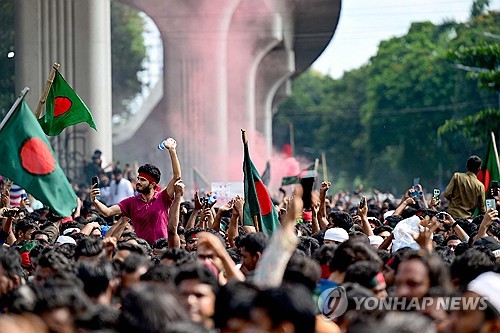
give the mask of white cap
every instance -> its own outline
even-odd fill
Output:
[[[63,235],[66,235],[71,234],[75,232],[75,233],[79,233],[81,231],[80,229],[75,227],[76,228],[69,228],[63,231]]]
[[[349,236],[346,230],[342,228],[333,228],[327,229],[324,236],[324,240],[329,240],[339,242],[343,242],[349,239]]]
[[[490,304],[494,307],[497,312],[500,312],[500,273],[491,272],[487,272],[480,275],[475,279],[468,284],[467,290],[475,293],[482,297],[485,297]]]
[[[380,246],[384,240],[383,237],[376,235],[371,235],[373,236],[368,236],[369,242],[370,240],[370,245]]]
[[[56,239],[56,243],[65,244],[71,244],[76,245],[76,241],[71,237],[67,236],[59,236],[57,240]]]
[[[384,221],[386,219],[388,218],[386,217],[392,216],[394,214],[395,210],[390,210],[386,212],[383,214]]]

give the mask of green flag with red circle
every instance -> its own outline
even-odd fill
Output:
[[[245,200],[243,212],[243,224],[249,226],[254,226],[270,237],[280,226],[278,215],[267,189],[262,180],[250,157],[248,146],[248,144],[244,138],[244,160],[243,164],[244,180],[244,190]]]
[[[482,162],[482,166],[477,176],[480,181],[484,184],[485,190],[488,194],[492,181],[500,181],[499,158],[494,135],[495,134],[491,133],[486,154],[486,155]]]
[[[58,71],[56,69],[54,79],[48,94],[46,102],[46,113],[39,121],[44,133],[50,136],[58,135],[67,127],[84,122],[88,123],[91,128],[97,130],[91,113],[87,106],[69,85]]]
[[[2,158],[0,165],[0,174],[7,177],[23,188],[37,199],[61,216],[65,217],[71,215],[77,204],[77,199],[74,191],[54,156],[52,148],[36,118],[23,99],[16,101],[17,107],[7,114],[6,118],[2,121],[3,127],[0,128],[0,154]]]

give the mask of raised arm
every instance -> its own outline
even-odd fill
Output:
[[[174,185],[174,194],[175,194],[173,202],[170,209],[169,216],[169,220],[167,229],[168,237],[168,248],[180,248],[180,239],[178,233],[177,235],[177,230],[179,222],[180,212],[180,206],[184,192],[184,185],[180,179]]]
[[[167,146],[170,156],[172,167],[173,176],[167,186],[167,192],[170,197],[173,197],[174,193],[174,186],[177,181],[181,179],[181,169],[180,162],[177,155],[176,150],[177,143],[172,138],[172,142]]]

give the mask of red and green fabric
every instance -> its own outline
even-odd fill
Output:
[[[249,152],[248,145],[245,141],[244,146],[244,160],[243,164],[244,180],[244,192],[245,198],[243,224],[249,226],[255,226],[254,220],[256,222],[259,230],[270,236],[280,227],[278,215],[266,187],[262,181],[260,176],[251,159]]]
[[[305,169],[301,170],[301,171],[298,176],[293,176],[283,177],[281,186],[285,186],[290,185],[297,184],[301,183],[301,179],[308,178],[316,178],[315,163],[313,163]]]
[[[484,185],[486,193],[488,192],[490,187],[491,181],[500,181],[500,174],[498,164],[498,157],[497,152],[495,148],[496,146],[491,137],[490,139],[487,150],[486,156],[483,160],[481,169],[478,174],[478,178]]]
[[[17,99],[17,108],[7,114],[8,119],[0,130],[0,154],[2,158],[0,165],[0,174],[7,177],[30,193],[37,199],[61,216],[70,216],[77,204],[77,199],[73,189],[55,158],[52,148],[36,118],[29,108],[24,99]]]
[[[46,100],[46,114],[39,121],[44,133],[50,136],[58,135],[67,127],[84,122],[88,123],[91,128],[97,130],[90,110],[75,92],[68,84],[59,72],[56,70],[55,76]]]

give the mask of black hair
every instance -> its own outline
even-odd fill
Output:
[[[19,254],[15,251],[9,249],[5,249],[2,247],[0,247],[0,264],[6,275],[11,279],[17,278],[22,279],[23,277],[23,272],[20,258]]]
[[[153,244],[153,249],[160,249],[167,248],[168,246],[168,239],[166,238],[159,238],[161,239],[157,239]]]
[[[78,259],[83,256],[88,257],[98,257],[104,253],[104,245],[102,239],[93,237],[85,237],[78,243],[75,249],[75,260],[79,260]]]
[[[184,234],[186,241],[194,234],[196,234],[203,231],[202,229],[198,227],[196,227],[192,228],[186,229]]]
[[[311,256],[320,246],[319,242],[314,238],[306,236],[300,236],[299,238],[300,242],[296,248],[304,252],[307,256]]]
[[[312,292],[315,288],[321,277],[321,269],[318,263],[312,259],[308,256],[303,255],[297,252],[295,252],[290,259],[286,267],[285,271],[283,275],[283,281],[291,283],[300,284],[304,286]]]
[[[161,259],[169,259],[175,262],[176,263],[182,259],[189,256],[189,252],[183,249],[177,248],[167,248],[165,252],[162,254]]]
[[[135,332],[154,333],[165,332],[170,323],[188,319],[188,315],[178,301],[175,296],[164,287],[157,284],[152,284],[140,283],[133,286],[126,294],[123,299],[117,327],[117,332],[122,333]]]
[[[50,268],[57,273],[60,272],[69,272],[73,273],[74,271],[72,263],[67,257],[60,253],[53,250],[46,252],[42,251],[42,253],[39,257],[38,266],[48,268]]]
[[[362,286],[366,288],[371,289],[371,282],[374,277],[380,272],[380,267],[376,263],[367,261],[360,261],[354,263],[347,268],[345,275],[344,282],[358,283]]]
[[[151,266],[147,271],[147,272],[140,277],[140,281],[145,281],[160,282],[172,287],[173,289],[173,281],[178,271],[176,267],[172,265],[156,264],[158,265]]]
[[[139,267],[144,266],[148,268],[149,268],[151,262],[150,261],[146,256],[137,254],[138,253],[131,252],[125,259],[121,267],[122,268],[122,272],[129,273],[136,272]]]
[[[204,327],[198,324],[191,321],[177,321],[173,323],[168,325],[168,328],[163,332],[166,333],[208,333],[212,332],[208,330]]]
[[[334,255],[336,248],[337,250],[337,245],[333,243],[329,243],[323,245],[313,253],[313,259],[315,260],[321,265],[329,264]]]
[[[293,324],[295,332],[308,333],[313,333],[315,329],[315,306],[310,292],[304,287],[298,285],[291,288],[280,287],[268,289],[260,291],[255,298],[254,303],[254,308],[259,308],[264,310],[268,315],[272,322],[272,327],[275,328],[284,322],[289,322]]]
[[[14,230],[17,237],[19,234],[19,232],[21,232],[25,233],[31,229],[33,229],[38,230],[39,228],[37,224],[32,220],[28,218],[24,218],[24,219],[19,220],[15,226]]]
[[[82,261],[78,266],[77,275],[84,284],[84,292],[90,297],[97,297],[102,294],[105,293],[115,276],[115,272],[110,262],[104,261],[97,262],[93,261]]]
[[[492,270],[495,264],[490,257],[485,253],[475,248],[467,249],[462,255],[456,257],[454,261],[451,266],[451,277],[459,283],[462,288],[464,288],[473,280],[478,276],[483,273]]]
[[[339,245],[334,254],[334,256],[330,262],[330,271],[335,272],[333,271],[345,272],[349,266],[358,261],[366,260],[376,262],[382,269],[382,262],[373,248],[368,245],[364,243],[349,240]]]
[[[178,272],[174,280],[175,284],[178,286],[185,280],[189,280],[193,279],[198,280],[203,284],[206,284],[211,286],[214,293],[217,293],[219,287],[216,276],[214,274],[207,266],[199,262],[194,262],[196,263],[187,264],[180,267]]]
[[[127,250],[131,252],[132,253],[136,253],[140,255],[146,255],[146,249],[142,246],[138,244],[126,242],[119,242],[117,245],[117,250]]]
[[[239,241],[238,248],[243,248],[244,247],[246,251],[252,254],[255,254],[259,252],[262,253],[269,243],[269,239],[264,233],[260,232],[258,233],[250,233],[243,236]]]
[[[332,221],[335,227],[339,227],[344,229],[349,232],[352,227],[354,226],[354,222],[350,214],[346,212],[342,211],[334,211],[329,214],[328,218],[333,220]]]
[[[160,182],[161,177],[161,173],[159,169],[155,166],[151,164],[147,164],[140,166],[138,169],[138,173],[144,173],[150,176],[155,180],[157,184]]]
[[[469,157],[466,163],[466,164],[467,171],[474,172],[472,173],[477,173],[479,170],[481,166],[482,161],[481,158],[475,155],[473,155]]]
[[[214,318],[215,327],[222,329],[226,328],[227,321],[231,318],[239,318],[249,320],[250,318],[250,311],[252,307],[252,303],[258,292],[258,290],[256,286],[248,282],[234,281],[229,281],[227,284],[221,287],[216,297],[215,306]]]
[[[374,235],[378,235],[383,232],[387,231],[387,232],[391,233],[393,232],[393,228],[387,225],[383,225],[385,226],[380,226],[373,229],[373,231]]]

